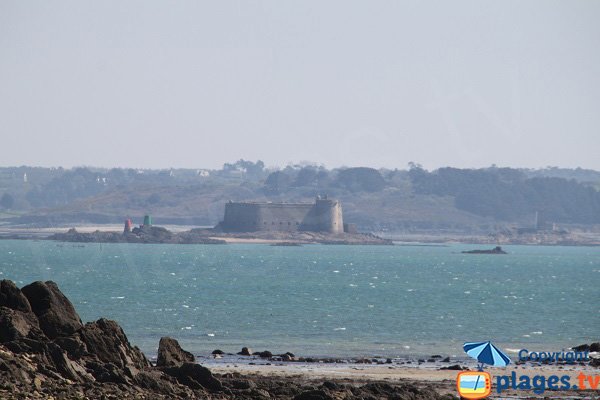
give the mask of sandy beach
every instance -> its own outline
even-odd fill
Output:
[[[210,369],[217,374],[239,373],[247,378],[267,377],[281,379],[289,379],[302,382],[319,382],[331,380],[357,385],[372,382],[385,382],[393,384],[409,383],[421,387],[433,387],[438,393],[457,395],[456,386],[456,378],[459,371],[453,370],[440,370],[439,366],[411,367],[395,365],[371,365],[308,363],[281,363],[257,362],[255,366],[246,363],[210,364]],[[485,370],[492,375],[493,384],[491,398],[499,399],[510,398],[564,398],[596,399],[600,397],[600,390],[573,390],[547,391],[543,394],[537,394],[532,391],[516,390],[507,390],[499,394],[495,391],[495,375],[510,375],[513,371],[519,376],[525,375],[531,378],[538,375],[548,377],[552,375],[569,376],[572,383],[577,381],[577,376],[581,373],[598,376],[600,372],[597,368],[579,365],[553,365],[537,366],[529,365],[514,365],[504,368],[489,368]]]

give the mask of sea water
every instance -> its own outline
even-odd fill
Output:
[[[155,354],[160,336],[170,336],[178,339],[184,348],[201,355],[218,348],[228,352],[238,352],[242,346],[275,352],[289,351],[302,356],[382,356],[386,357],[439,354],[462,355],[462,342],[491,340],[508,352],[524,348],[534,351],[559,351],[571,346],[600,339],[600,248],[589,247],[504,246],[508,255],[469,255],[460,251],[486,246],[461,245],[439,246],[363,246],[307,245],[300,247],[278,247],[259,244],[204,245],[92,244],[2,240],[0,244],[0,279],[11,279],[20,287],[37,280],[54,280],[74,304],[84,322],[104,317],[115,320],[123,327],[131,342],[151,356]]]

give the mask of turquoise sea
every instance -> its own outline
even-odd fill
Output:
[[[520,349],[554,351],[600,339],[600,248],[586,247],[505,246],[509,255],[465,255],[459,251],[480,247],[469,245],[433,246],[341,246],[309,245],[301,247],[277,247],[256,244],[202,245],[75,244],[46,241],[1,240],[0,245],[0,279],[12,279],[21,287],[35,280],[54,280],[71,300],[84,321],[105,317],[119,321],[131,341],[149,355],[155,354],[160,336],[171,336],[179,340],[183,347],[197,354],[207,354],[215,348],[235,353],[243,346],[276,352],[290,351],[300,356],[408,356],[438,354],[462,355],[462,342],[490,340],[508,352]]]

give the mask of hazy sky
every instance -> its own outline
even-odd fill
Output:
[[[600,169],[600,1],[283,1],[4,1],[0,1],[0,165],[170,167],[217,167],[240,158],[265,161],[266,165],[284,165],[307,160],[334,166],[404,167],[411,160],[430,168],[449,165],[458,167],[503,166],[540,167],[551,165]]]

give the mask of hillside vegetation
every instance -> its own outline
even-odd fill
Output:
[[[217,170],[189,169],[153,170],[78,168],[73,169],[21,167],[0,168],[0,221],[6,224],[55,225],[61,224],[122,222],[125,217],[132,217],[136,222],[145,214],[152,214],[156,223],[168,224],[215,225],[222,217],[224,205],[228,200],[311,201],[318,194],[338,198],[343,202],[345,220],[357,223],[361,230],[417,231],[421,230],[456,231],[485,231],[512,224],[532,226],[536,213],[546,221],[564,224],[600,224],[600,171],[550,168],[537,170],[503,168],[467,169],[445,168],[428,171],[413,163],[407,170],[376,169],[363,167],[331,169],[313,165],[291,166],[281,169],[266,169],[262,161],[254,162],[241,160]]]

